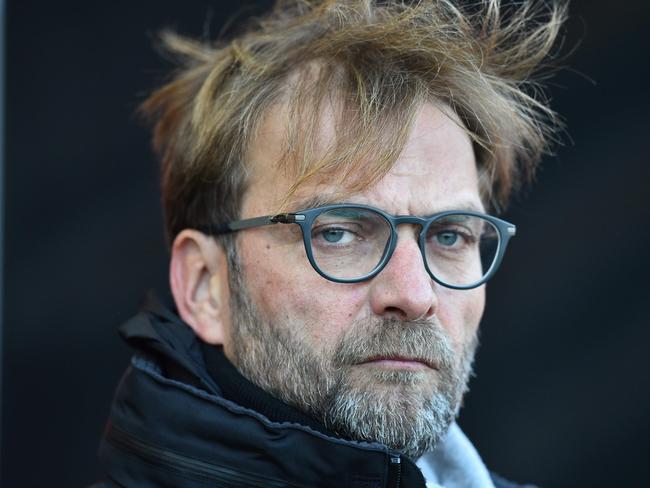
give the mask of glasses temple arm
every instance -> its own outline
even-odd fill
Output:
[[[198,229],[213,235],[219,235],[246,229],[251,228],[264,226],[279,223],[294,223],[297,221],[304,220],[304,216],[288,213],[271,215],[240,220],[205,227]]]

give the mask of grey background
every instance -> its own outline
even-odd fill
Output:
[[[6,59],[6,137],[2,375],[2,487],[83,486],[102,476],[95,452],[115,385],[128,362],[129,352],[116,336],[116,327],[134,312],[147,289],[165,287],[167,258],[158,203],[157,164],[149,149],[148,135],[132,114],[149,89],[162,80],[170,66],[152,49],[152,33],[168,25],[186,34],[214,33],[240,6],[239,2],[144,0],[139,2],[23,1],[7,2]],[[648,303],[650,190],[647,25],[650,4],[641,0],[613,3],[602,0],[573,1],[564,45],[582,43],[550,85],[553,105],[565,118],[569,128],[556,157],[546,159],[533,191],[516,201],[505,217],[519,225],[501,272],[490,284],[475,378],[460,421],[490,467],[508,477],[550,487],[645,486],[650,475],[647,459],[650,401],[646,346],[650,338]],[[264,1],[244,12],[259,12]]]

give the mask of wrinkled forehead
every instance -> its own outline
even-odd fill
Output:
[[[439,99],[423,100],[415,96],[409,102],[369,113],[367,107],[359,106],[358,101],[345,98],[345,92],[323,89],[294,79],[293,91],[267,109],[256,131],[246,158],[248,177],[247,193],[244,197],[244,205],[252,192],[272,206],[268,211],[285,211],[309,201],[313,206],[344,200],[350,196],[364,191],[376,183],[390,171],[401,154],[412,131],[414,121],[425,105],[435,107],[441,116],[434,124],[441,124],[443,119],[466,132],[465,127],[450,106]]]
[[[394,121],[381,127],[368,137],[367,133],[358,135],[361,140],[349,137],[347,124],[351,124],[353,134],[356,128],[343,111],[345,107],[341,101],[333,97],[320,105],[320,111],[302,113],[303,126],[296,125],[291,106],[286,103],[279,103],[269,109],[260,125],[248,156],[249,178],[248,190],[243,200],[243,210],[252,203],[256,208],[251,213],[270,213],[318,206],[348,200],[372,187],[381,188],[380,181],[390,172],[392,176],[391,181],[399,181],[400,174],[404,177],[403,192],[409,186],[408,179],[424,180],[433,178],[443,181],[450,178],[466,178],[468,164],[471,168],[470,178],[475,179],[475,162],[471,143],[461,122],[449,106],[437,100],[414,107],[413,113],[408,114],[407,125],[396,126]],[[431,150],[447,163],[446,167],[441,161],[428,165]],[[400,138],[393,132],[382,135],[381,131],[389,128],[405,132]],[[446,137],[460,139],[456,144],[446,144]],[[391,188],[392,192],[400,192],[399,184]],[[416,120],[417,132],[412,130]],[[399,158],[399,168],[394,166]],[[463,167],[457,170],[453,164]],[[462,154],[447,154],[455,151]],[[427,118],[421,115],[427,111]]]

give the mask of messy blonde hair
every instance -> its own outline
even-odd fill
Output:
[[[566,5],[527,0],[504,6],[497,0],[484,0],[456,5],[450,0],[411,1],[335,0],[278,0],[273,10],[227,43],[196,42],[170,33],[163,34],[166,46],[180,57],[181,67],[171,81],[152,94],[141,107],[154,123],[154,146],[162,156],[162,194],[168,235],[171,239],[184,228],[195,228],[236,219],[247,182],[247,155],[266,112],[281,103],[286,114],[285,154],[278,163],[293,179],[287,199],[306,184],[329,182],[351,193],[367,188],[388,172],[403,148],[418,110],[424,102],[442,103],[455,112],[474,143],[481,193],[487,207],[498,210],[506,205],[513,191],[531,177],[558,124],[532,75],[550,52],[566,14]],[[325,150],[317,147],[324,106],[336,106],[334,138]]]

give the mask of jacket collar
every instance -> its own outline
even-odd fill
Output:
[[[224,397],[222,389],[207,371],[200,344],[193,332],[172,310],[150,294],[142,312],[120,327],[120,335],[137,350],[118,388],[100,448],[100,457],[114,480],[126,486],[204,486],[206,479],[218,486],[308,486],[316,488],[330,486],[379,488],[389,486],[424,487],[424,479],[413,462],[380,444],[358,442],[342,439],[300,422],[272,419],[253,409]]]
[[[207,370],[211,377],[219,385],[223,397],[238,404],[262,414],[272,421],[277,422],[289,422],[304,425],[322,433],[332,436],[335,435],[328,431],[322,423],[302,411],[287,404],[271,395],[244,377],[226,357],[222,347],[209,345],[201,341],[201,347]]]

